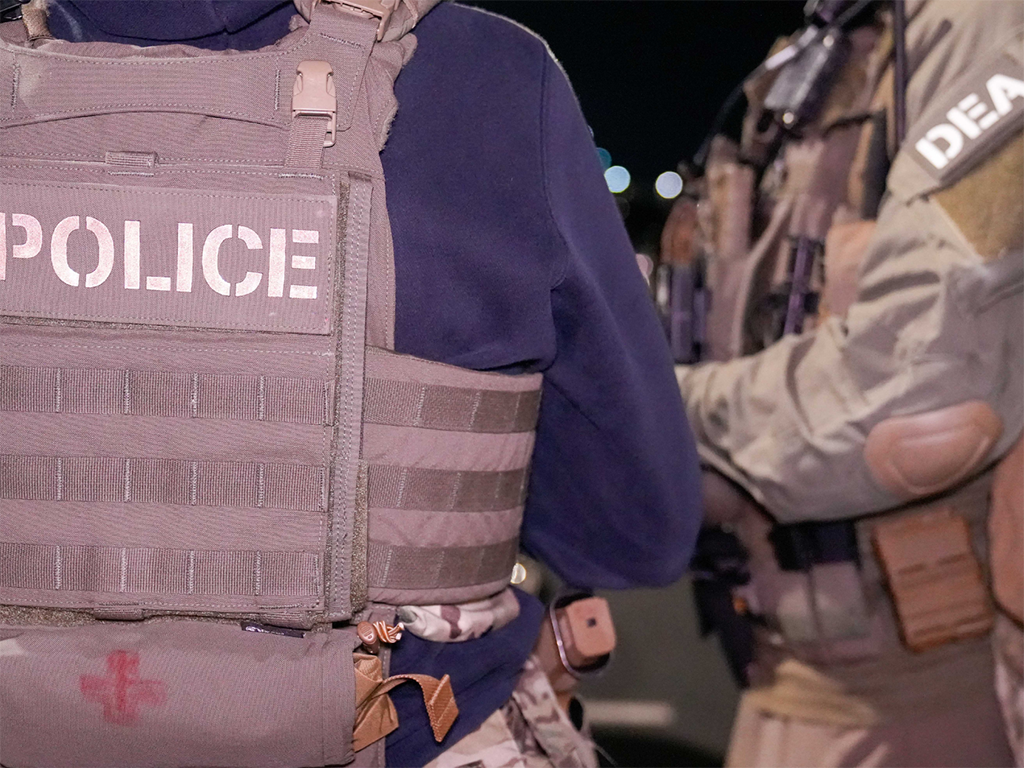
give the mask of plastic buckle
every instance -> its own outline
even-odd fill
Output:
[[[387,28],[391,16],[401,0],[322,0],[339,5],[343,8],[364,15],[380,18],[376,36],[376,41],[381,41]]]
[[[333,77],[333,69],[330,63],[325,61],[307,60],[299,63],[297,67],[297,74],[293,88],[292,107],[292,118],[303,116],[324,116],[330,118],[324,142],[324,147],[334,146],[336,139],[337,105],[336,92]]]

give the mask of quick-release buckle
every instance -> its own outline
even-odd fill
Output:
[[[337,109],[336,92],[333,77],[333,68],[328,61],[307,60],[299,63],[297,67],[297,73],[293,88],[292,105],[292,118],[303,116],[323,116],[329,119],[324,142],[324,147],[334,146],[336,139]]]
[[[376,36],[376,41],[381,41],[385,33],[392,14],[401,0],[321,0],[338,5],[345,9],[367,16],[375,17],[380,19]]]

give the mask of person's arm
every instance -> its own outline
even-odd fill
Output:
[[[550,57],[545,72],[542,120],[544,178],[551,218],[564,244],[564,260],[550,293],[557,348],[553,363],[546,370],[530,490],[523,533],[523,547],[576,586],[612,588],[663,585],[677,580],[688,565],[700,519],[699,474],[693,441],[679,401],[665,338],[614,201],[608,191],[590,134],[568,81]]]
[[[1024,96],[1011,100],[1012,108],[1001,119],[1018,127],[987,143],[964,147],[964,158],[974,151],[973,170],[939,182],[921,174],[921,160],[911,157],[918,135],[944,119],[946,110],[985,83],[1002,46],[990,45],[1000,38],[1013,51],[1012,25],[977,37],[977,59],[964,54],[966,34],[946,36],[954,56],[933,49],[919,71],[934,74],[910,98],[920,122],[910,130],[889,178],[889,192],[861,267],[857,297],[844,318],[828,318],[813,332],[783,339],[755,356],[676,370],[679,384],[704,460],[741,484],[781,522],[843,518],[883,510],[919,493],[895,492],[880,481],[877,456],[870,467],[864,452],[874,428],[895,418],[922,415],[972,402],[984,413],[979,429],[992,433],[977,440],[978,455],[961,457],[975,472],[1005,452],[1019,435],[1022,423],[1022,240],[1024,236],[1024,163],[1020,125]],[[958,458],[926,445],[943,437],[935,433],[915,445],[922,460],[931,449],[951,484],[965,477],[957,475]],[[882,457],[894,467],[909,457],[895,455]],[[966,63],[961,73],[945,66],[952,60]]]

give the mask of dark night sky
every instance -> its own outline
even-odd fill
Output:
[[[610,151],[614,163],[626,166],[637,186],[651,187],[656,176],[695,154],[719,107],[733,87],[762,60],[775,38],[799,28],[802,18],[803,0],[469,0],[473,4],[514,19],[541,35],[561,62],[575,88],[598,145]]]

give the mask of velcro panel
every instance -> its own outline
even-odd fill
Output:
[[[339,579],[327,560],[332,532],[348,547],[351,503],[341,498],[337,524],[328,519],[334,449],[352,468],[359,463],[360,386],[333,384],[339,369],[361,386],[362,332],[365,297],[346,295],[336,319],[338,279],[366,269],[352,243],[352,211],[345,232],[337,232],[337,203],[348,195],[348,178],[331,173],[297,173],[288,169],[149,165],[142,168],[13,160],[0,163],[0,199],[12,202],[0,215],[0,314],[32,319],[4,325],[0,337],[0,478],[2,562],[0,604],[103,610],[117,605],[133,612],[271,613],[281,621],[307,626],[329,607],[326,575]],[[346,415],[341,439],[333,428],[338,413]],[[370,201],[361,195],[362,219]]]
[[[1024,84],[1021,60],[1021,32],[1019,28],[1004,45],[991,47],[948,85],[908,129],[907,136],[894,160],[888,179],[889,189],[897,198],[905,200],[948,187],[993,154],[1024,125]]]
[[[126,172],[100,166],[5,163],[0,180],[0,198],[6,205],[0,216],[0,303],[3,314],[28,317],[255,331],[331,334],[336,250],[335,214],[340,193],[332,178],[316,175],[300,191],[293,174],[232,170],[232,176],[209,169],[165,168]]]

